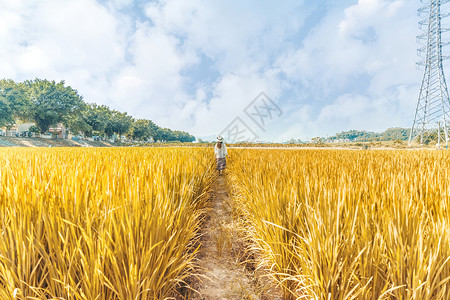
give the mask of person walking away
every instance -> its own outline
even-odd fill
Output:
[[[217,138],[217,142],[215,146],[214,151],[216,156],[217,164],[217,168],[219,175],[221,175],[226,166],[226,161],[227,151],[226,146],[223,142],[223,138],[222,136],[218,136]]]

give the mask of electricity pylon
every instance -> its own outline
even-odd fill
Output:
[[[441,14],[441,5],[450,2],[450,0],[420,0],[424,6],[418,9],[418,15],[423,18],[419,23],[419,28],[425,31],[417,37],[417,41],[422,47],[418,49],[418,54],[425,59],[416,64],[420,67],[424,67],[424,73],[420,91],[413,124],[410,133],[409,142],[417,141],[423,144],[432,134],[436,134],[438,145],[443,142],[448,145],[449,136],[448,132],[450,124],[450,101],[443,68],[443,60],[450,58],[442,55],[442,47],[450,43],[443,43],[441,39],[441,33],[445,32],[450,30],[449,28],[442,28],[441,24],[441,20],[446,17],[450,16],[448,13]]]

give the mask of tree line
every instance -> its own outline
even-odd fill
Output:
[[[78,92],[70,86],[66,86],[64,81],[58,82],[40,79],[29,80],[17,83],[9,79],[1,79],[0,84],[0,127],[10,128],[18,122],[33,122],[37,125],[29,130],[38,133],[46,133],[51,126],[61,123],[74,134],[82,133],[86,137],[98,136],[103,137],[126,136],[135,140],[146,141],[151,139],[165,141],[193,142],[196,138],[185,131],[176,131],[166,128],[161,128],[152,121],[145,119],[135,119],[126,113],[111,109],[107,106],[93,103],[86,103]]]
[[[410,129],[397,127],[395,128],[390,128],[380,133],[364,131],[354,130],[346,131],[338,133],[334,136],[328,138],[328,140],[347,139],[353,141],[389,141],[396,140],[405,141],[409,139]]]

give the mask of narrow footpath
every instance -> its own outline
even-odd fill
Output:
[[[261,286],[263,281],[256,279],[253,271],[248,269],[248,264],[243,263],[245,250],[233,220],[230,200],[227,194],[225,176],[217,176],[212,191],[211,208],[206,219],[202,232],[201,245],[198,262],[200,269],[200,274],[199,279],[195,287],[196,293],[190,295],[189,299],[200,299],[204,300],[221,299],[282,299],[267,289],[267,285]]]

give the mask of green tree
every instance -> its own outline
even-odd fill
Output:
[[[316,144],[324,143],[324,138],[320,137],[315,137],[311,139],[312,143],[318,143]]]
[[[78,114],[70,117],[66,122],[68,128],[72,133],[77,134],[83,133],[86,136],[91,136],[93,131],[91,126],[86,122],[82,113]]]
[[[66,87],[64,81],[59,82],[37,79],[30,81],[26,81],[25,83],[28,89],[30,100],[30,104],[28,114],[31,120],[33,120],[42,133],[47,132],[50,126],[55,125],[60,122],[61,122],[67,125],[72,117],[80,111],[84,103],[82,97],[78,95],[78,92],[69,86]]]
[[[20,121],[33,121],[41,133],[47,132],[50,126],[61,122],[73,133],[82,133],[87,136],[98,135],[102,136],[126,135],[136,139],[149,139],[170,141],[191,142],[196,138],[185,131],[176,131],[166,128],[161,128],[150,120],[139,120],[135,121],[128,114],[113,110],[104,105],[86,104],[76,90],[64,85],[64,81],[58,82],[38,79],[30,80],[20,83],[4,79],[0,83],[0,126],[11,126]]]
[[[33,125],[31,126],[30,126],[28,130],[33,133],[39,133],[40,131],[40,130],[37,126]]]
[[[134,139],[144,140],[148,140],[152,137],[155,141],[157,139],[159,134],[160,134],[160,129],[153,121],[145,119],[140,119],[133,122],[132,131],[131,137]]]
[[[11,126],[14,122],[9,104],[3,97],[0,97],[0,127],[9,126]]]
[[[114,110],[113,110],[109,116],[109,118],[106,124],[105,131],[106,135],[110,137],[114,134],[118,134],[120,136],[126,133],[131,127],[133,123],[133,120],[131,116],[130,116],[126,113],[122,113],[118,111]]]
[[[110,108],[105,105],[89,104],[83,114],[85,122],[91,126],[93,132],[98,132],[105,133],[105,129],[110,119],[113,114],[113,112]]]
[[[180,131],[174,131],[168,128],[159,128],[155,136],[155,140],[170,141],[191,142],[195,141],[195,137],[191,135],[186,132]]]
[[[382,140],[408,140],[409,138],[410,129],[404,128],[389,128],[382,133]]]
[[[195,141],[195,137],[194,136],[189,134],[189,133],[182,131],[177,131],[178,133],[180,143],[181,142],[191,142]]]
[[[140,120],[135,120],[132,126],[131,131],[131,137],[134,139],[146,141],[153,137],[153,134],[152,125],[154,125],[152,121],[143,119],[138,119]]]
[[[29,98],[24,84],[21,83],[17,84],[12,80],[2,79],[0,82],[0,126],[5,126],[9,127],[15,124],[16,120],[20,120],[25,121],[28,119],[27,112],[27,108],[29,105]]]
[[[72,132],[77,133],[82,133],[86,136],[91,136],[95,134],[104,135],[106,126],[112,115],[113,111],[108,107],[104,105],[100,106],[96,104],[85,104],[80,111],[79,114],[74,115],[71,119],[69,123],[69,127]]]
[[[108,107],[104,105],[90,104],[84,105],[79,114],[75,116],[71,123],[71,132],[82,132],[86,136],[99,135],[104,136],[106,127],[114,112]]]

